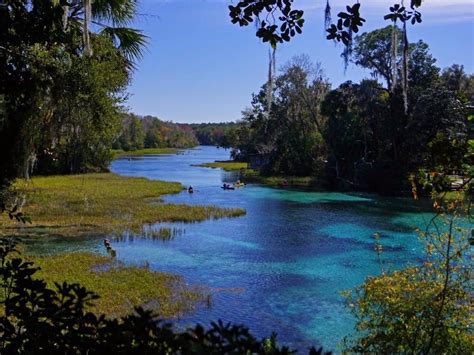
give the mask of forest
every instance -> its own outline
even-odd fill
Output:
[[[120,149],[126,151],[130,151],[139,150],[145,148],[188,148],[196,146],[199,142],[196,138],[194,131],[185,125],[162,121],[156,117],[150,116],[139,117],[133,114],[124,114],[121,127],[117,138],[112,144],[112,149]]]
[[[276,68],[277,48],[302,33],[306,16],[293,0],[242,0],[228,4],[230,22],[242,28],[254,22],[256,38],[269,45],[268,78],[256,92],[237,123],[177,124],[151,116],[136,116],[126,108],[129,87],[150,39],[132,22],[140,13],[136,0],[1,0],[0,9],[0,354],[109,353],[219,354],[224,353],[289,354],[300,350],[278,343],[276,333],[260,338],[249,329],[260,324],[237,325],[216,320],[208,326],[194,325],[184,330],[167,322],[171,313],[177,319],[198,300],[211,307],[211,297],[198,287],[192,289],[180,276],[155,270],[148,260],[141,265],[121,263],[111,245],[126,241],[124,252],[133,248],[133,241],[158,241],[163,251],[174,236],[170,227],[149,231],[154,224],[179,222],[187,227],[218,224],[247,214],[245,208],[162,201],[162,195],[180,194],[181,198],[205,198],[217,193],[221,202],[251,189],[224,191],[213,185],[208,194],[184,190],[182,184],[108,173],[116,150],[131,152],[147,148],[189,148],[203,143],[231,149],[234,160],[251,163],[259,159],[259,175],[309,177],[318,182],[318,189],[344,191],[351,190],[408,196],[414,205],[422,199],[429,206],[427,228],[417,230],[423,245],[414,265],[393,271],[386,270],[382,259],[397,247],[384,245],[387,231],[369,233],[370,244],[357,240],[343,247],[345,253],[361,245],[373,253],[382,270],[365,278],[362,284],[343,293],[355,326],[352,336],[343,339],[342,353],[472,354],[474,350],[472,322],[472,200],[474,189],[474,76],[460,64],[439,68],[427,42],[408,42],[408,26],[421,24],[422,0],[413,0],[394,4],[382,15],[391,25],[369,32],[361,31],[365,22],[359,1],[331,16],[330,0],[324,9],[326,38],[341,45],[343,61],[370,70],[371,78],[332,87],[322,66],[303,54]],[[98,238],[90,251],[41,256],[28,254],[28,242],[61,243],[91,240],[91,236]],[[263,248],[251,241],[231,240],[233,232],[246,227],[243,222],[232,230],[221,226],[227,235],[225,252],[216,251],[211,261],[238,245],[247,248],[239,257],[257,255]],[[299,273],[294,287],[305,283],[306,245],[294,239],[278,251],[288,259],[286,248],[297,244],[305,258],[303,264],[279,264],[272,271],[287,268]],[[275,211],[285,205],[292,214],[296,209],[298,192],[281,188],[265,192],[263,197],[280,201]],[[361,195],[345,195],[338,205],[376,201]],[[247,260],[228,258],[232,263],[227,272],[244,263],[245,271],[254,271]],[[299,222],[276,213],[284,222],[278,233]],[[256,272],[265,274],[275,255],[270,255]],[[245,290],[237,281],[227,294],[244,294]],[[303,349],[313,355],[331,351],[316,346]],[[188,235],[183,236],[183,250],[196,247]],[[304,199],[304,210],[326,204]],[[345,239],[346,235],[326,240],[328,248]],[[283,236],[278,234],[266,240],[264,246],[277,243]],[[128,313],[114,313],[116,300],[125,297],[120,309]],[[354,273],[353,259],[344,264],[346,274]],[[395,229],[400,238],[408,227],[400,222]],[[373,206],[362,211],[364,220],[377,208]],[[316,222],[322,223],[334,216],[330,211]],[[379,218],[388,221],[393,211],[386,211]],[[195,269],[206,269],[204,256]],[[276,273],[264,280],[285,279]],[[170,258],[192,262],[181,254]],[[132,158],[118,162],[131,167]],[[304,215],[304,223],[317,217]],[[279,312],[283,302],[272,304]],[[279,200],[274,196],[287,196],[290,200]],[[260,279],[245,285],[263,284]],[[219,239],[211,233],[211,244]],[[137,254],[150,252],[145,246]]]
[[[474,95],[474,75],[465,72],[463,66],[455,64],[441,70],[425,42],[409,43],[409,77],[405,103],[401,86],[403,34],[398,30],[398,56],[394,59],[391,52],[392,26],[355,36],[350,61],[370,71],[373,78],[356,83],[348,81],[333,89],[320,64],[311,62],[308,56],[298,56],[283,66],[275,77],[269,94],[268,82],[253,96],[250,107],[243,112],[241,123],[228,134],[234,157],[246,162],[256,156],[265,157],[265,164],[261,167],[263,175],[312,176],[324,187],[334,189],[352,189],[397,194],[411,189],[409,177],[421,171],[432,173],[442,167],[454,175],[462,175],[464,160],[468,147],[468,141],[474,137],[473,109]],[[391,75],[395,61],[396,77]],[[400,84],[394,87],[394,81]]]

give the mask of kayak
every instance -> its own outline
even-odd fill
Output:
[[[236,188],[232,187],[225,187],[221,186],[222,189],[227,190],[233,190]]]

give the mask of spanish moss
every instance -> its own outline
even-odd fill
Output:
[[[271,106],[273,99],[273,85],[274,77],[276,70],[276,47],[271,48],[273,49],[269,49],[269,62],[268,73],[267,90],[266,94],[267,104],[267,109],[268,115],[270,114]]]
[[[331,7],[329,1],[330,0],[327,0],[324,16],[325,30],[329,28],[332,22],[331,17]]]
[[[352,28],[349,28],[349,42],[345,46],[343,51],[341,55],[343,59],[344,63],[344,71],[345,73],[347,69],[349,64],[350,59],[352,55],[353,43],[353,33]]]

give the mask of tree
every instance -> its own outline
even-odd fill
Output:
[[[129,75],[125,68],[125,61],[122,55],[113,45],[108,37],[97,36],[92,39],[96,56],[92,57],[82,56],[78,57],[74,56],[68,58],[68,62],[58,62],[58,75],[54,78],[57,82],[50,93],[51,98],[62,98],[56,101],[51,121],[38,126],[34,140],[36,151],[35,173],[75,173],[107,169],[112,157],[110,153],[110,147],[120,127],[121,106],[126,96],[124,91],[129,80]]]
[[[135,150],[142,149],[144,145],[144,134],[140,118],[139,119],[136,115],[132,115],[130,121],[128,131],[129,129],[130,141],[130,148],[131,150]]]
[[[474,75],[468,75],[466,74],[462,65],[454,64],[450,67],[444,69],[441,75],[441,84],[449,90],[453,92],[464,102],[473,103],[474,101]]]
[[[411,158],[406,162],[411,165],[412,170],[422,167],[435,172],[441,165],[445,170],[462,171],[463,157],[466,153],[468,137],[468,126],[467,115],[462,104],[453,93],[443,88],[432,88],[427,90],[419,97],[414,106],[412,115],[406,129],[407,135],[407,144],[406,149]]]
[[[288,174],[304,176],[315,174],[321,170],[322,158],[324,150],[323,127],[324,122],[323,118],[319,113],[319,107],[322,100],[329,87],[328,83],[320,66],[312,64],[307,56],[300,56],[294,58],[283,67],[280,75],[275,78],[271,106],[267,100],[268,84],[264,85],[258,95],[253,95],[252,107],[243,112],[243,126],[236,130],[238,153],[233,154],[238,158],[246,160],[253,154],[269,155],[270,163],[266,168],[268,173],[277,174]]]
[[[0,127],[0,149],[2,156],[0,160],[0,173],[1,185],[5,186],[14,178],[20,175],[27,175],[38,151],[38,133],[49,135],[49,130],[60,125],[63,114],[60,107],[63,96],[53,96],[62,91],[63,83],[54,79],[65,78],[75,72],[70,63],[77,64],[84,56],[84,51],[82,17],[85,13],[82,2],[65,3],[61,2],[57,3],[45,0],[35,1],[11,1],[7,6],[0,6],[0,94],[4,99],[4,120]],[[92,47],[101,46],[103,42],[97,38],[106,36],[113,41],[123,60],[123,66],[119,72],[130,71],[133,64],[132,60],[139,54],[144,42],[143,36],[135,30],[127,28],[125,24],[133,18],[136,8],[133,1],[94,1],[92,13],[102,34],[90,34]],[[87,86],[80,86],[75,94],[79,96],[76,102],[86,102],[85,97],[92,94]],[[85,78],[89,69],[81,63],[84,73],[75,73]],[[91,57],[96,63],[100,63],[102,58],[98,55]],[[106,94],[114,96],[113,90]],[[73,101],[70,96],[69,105]]]
[[[387,26],[387,27],[362,34],[356,37],[352,55],[353,60],[355,64],[370,70],[373,77],[383,79],[385,82],[389,91],[393,91],[393,60],[391,51],[392,47],[392,38],[393,26]],[[409,87],[415,87],[426,88],[431,86],[438,80],[439,69],[435,65],[436,60],[429,54],[429,46],[421,40],[416,43],[409,43]],[[396,29],[398,41],[397,42],[397,48],[396,64],[399,80],[396,82],[401,82],[402,71],[401,70],[403,58],[403,34],[400,29]]]
[[[358,84],[347,82],[342,84],[336,89],[329,92],[322,104],[321,112],[327,119],[324,129],[325,140],[332,143],[328,152],[327,179],[334,186],[348,184],[353,187],[379,191],[394,188],[389,182],[388,176],[395,176],[387,171],[387,161],[391,161],[391,142],[393,130],[393,122],[389,118],[389,95],[380,84],[372,80],[365,80]],[[379,177],[385,174],[382,185]]]

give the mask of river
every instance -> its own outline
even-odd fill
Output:
[[[425,226],[430,215],[420,212],[411,199],[383,198],[369,195],[286,190],[254,185],[232,191],[221,190],[222,182],[236,182],[236,173],[192,166],[200,163],[229,159],[229,152],[215,147],[202,146],[176,155],[117,159],[110,169],[117,174],[180,182],[186,186],[193,185],[195,194],[183,193],[166,197],[164,201],[172,203],[203,204],[246,208],[247,216],[188,224],[168,223],[160,225],[179,229],[183,233],[166,242],[144,238],[127,238],[117,245],[119,258],[127,262],[138,263],[148,261],[153,269],[182,274],[190,284],[203,284],[220,291],[213,292],[211,308],[204,307],[192,315],[180,321],[181,324],[200,322],[205,324],[217,319],[246,324],[258,337],[269,336],[273,330],[278,333],[278,339],[299,349],[304,349],[313,344],[334,350],[343,337],[352,333],[354,320],[339,293],[361,284],[367,276],[380,274],[382,268],[374,248],[374,232],[381,233],[383,268],[396,269],[417,262],[421,252],[421,244],[413,228]]]
[[[202,146],[176,155],[148,156],[116,159],[111,166],[111,171],[123,175],[179,182],[186,186],[193,185],[195,194],[185,192],[166,196],[163,201],[171,203],[202,204],[244,208],[248,214],[242,217],[213,220],[197,223],[163,223],[149,228],[171,227],[179,232],[169,241],[128,235],[113,242],[119,259],[127,264],[149,264],[152,269],[181,274],[189,284],[209,286],[213,290],[211,307],[204,306],[191,315],[179,320],[178,324],[185,325],[200,322],[205,324],[218,319],[247,325],[257,337],[269,336],[275,330],[279,341],[302,350],[314,345],[335,351],[339,342],[353,331],[354,321],[340,293],[361,284],[367,276],[380,274],[381,268],[398,269],[419,262],[422,246],[413,229],[425,226],[429,217],[411,199],[383,198],[372,195],[301,191],[271,188],[252,184],[233,191],[225,191],[220,188],[223,182],[235,182],[237,173],[192,166],[200,163],[229,159],[229,152],[215,147]],[[55,243],[55,249],[104,251],[99,239],[82,238],[72,241],[51,241],[45,248]],[[380,233],[383,247],[382,266],[374,249],[374,232]]]

